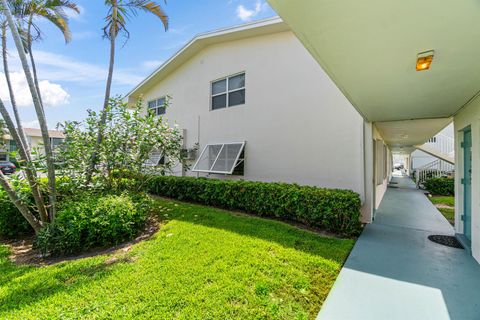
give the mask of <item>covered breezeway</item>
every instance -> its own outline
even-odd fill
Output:
[[[388,188],[377,212],[375,221],[367,226],[357,242],[319,314],[318,320],[344,320],[357,319],[382,320],[386,319],[395,320],[415,319],[430,320],[454,319],[471,320],[480,319],[480,266],[466,250],[448,247],[430,241],[427,237],[433,234],[454,235],[454,230],[448,222],[408,177],[395,176],[391,179],[396,183],[396,188]]]

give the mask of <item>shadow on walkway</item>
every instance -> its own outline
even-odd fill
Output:
[[[375,222],[367,226],[355,246],[317,318],[322,320],[377,319],[413,319],[431,320],[451,319],[472,320],[480,319],[480,265],[464,250],[446,247],[429,241],[427,237],[432,234],[454,234],[454,230],[422,192],[414,188],[414,184],[408,177],[393,177],[394,185],[399,187],[388,189],[376,214]]]

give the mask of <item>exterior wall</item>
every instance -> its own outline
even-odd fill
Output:
[[[175,121],[186,133],[185,142],[186,148],[193,148],[198,141],[200,150],[208,143],[246,141],[245,158],[245,175],[241,177],[228,177],[220,175],[211,175],[212,177],[266,181],[279,181],[326,187],[351,189],[359,193],[364,201],[363,128],[363,120],[343,95],[291,32],[279,33],[208,46],[148,91],[142,93],[145,103],[168,94],[172,97],[172,103],[165,116],[172,125]],[[219,110],[210,111],[210,82],[242,71],[246,72],[246,104]],[[187,175],[198,175],[188,170]],[[181,174],[182,170],[178,169],[175,174]]]
[[[375,143],[379,143],[379,145],[386,146],[384,141],[378,130],[373,125],[373,142],[375,151],[374,152],[375,155],[373,159],[374,159],[375,169],[373,183],[374,181],[375,197],[375,210],[378,208],[384,196],[391,178],[392,170],[392,162],[393,160],[391,152],[387,146],[386,159],[378,154],[379,151],[375,148]],[[384,163],[386,160],[386,176],[382,173],[385,164]]]
[[[31,147],[32,149],[38,147],[39,145],[43,145],[43,141],[42,137],[36,137],[28,136],[27,139],[30,145],[30,149]]]
[[[464,228],[461,216],[463,212],[464,199],[463,186],[460,182],[463,177],[463,149],[460,147],[463,140],[463,134],[462,130],[470,126],[472,134],[472,197],[471,199],[472,203],[472,240],[471,245],[472,253],[475,259],[480,262],[480,99],[476,98],[471,103],[455,116],[454,120],[455,130],[455,143],[456,147],[455,158],[456,165],[455,186],[455,228],[457,233],[464,234]]]
[[[420,150],[415,150],[411,155],[411,169],[414,170],[425,165],[437,160],[439,159],[426,153]],[[442,136],[442,135],[453,139],[454,137],[454,126],[452,122],[451,124],[446,127],[440,132],[435,136]]]

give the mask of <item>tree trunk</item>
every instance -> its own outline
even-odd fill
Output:
[[[91,181],[94,170],[96,165],[98,161],[98,155],[101,144],[103,140],[103,131],[106,124],[108,107],[110,98],[111,88],[113,76],[115,57],[116,33],[111,31],[110,38],[110,57],[109,68],[106,86],[103,108],[99,125],[96,145],[95,145],[89,169],[87,172],[86,182],[87,186]]]
[[[42,229],[42,225],[34,215],[30,211],[28,207],[22,202],[13,188],[7,179],[4,175],[0,169],[0,184],[6,191],[10,200],[16,207],[20,212],[25,219],[27,220],[34,230],[36,234]]]
[[[25,169],[26,176],[30,186],[35,203],[39,212],[40,217],[43,222],[49,222],[47,211],[37,181],[35,170],[28,166],[32,165],[27,160],[27,156],[20,139],[19,135],[9,114],[2,101],[0,99],[0,113],[2,116],[12,137],[18,145],[19,154],[22,160],[27,162]]]
[[[37,71],[35,61],[33,56],[32,43],[33,41],[31,35],[31,28],[33,21],[33,14],[31,14],[29,20],[27,35],[27,40],[28,52],[30,57],[30,61],[32,69],[34,80],[35,86],[37,90],[40,102],[43,108],[43,102],[39,85],[39,83],[37,75]]]
[[[35,203],[39,212],[40,218],[44,223],[49,221],[46,207],[39,187],[35,170],[31,165],[31,158],[29,148],[21,125],[21,121],[16,104],[15,96],[13,91],[9,74],[8,62],[7,61],[6,38],[6,24],[2,24],[2,50],[4,71],[10,96],[11,103],[13,108],[17,124],[19,126],[17,130],[9,114],[2,101],[0,101],[0,112],[13,139],[16,142],[19,153],[20,159],[26,163],[25,170],[26,176],[30,186]]]
[[[56,193],[55,170],[52,149],[49,136],[47,124],[43,108],[40,101],[30,69],[20,35],[16,27],[16,24],[8,6],[7,0],[1,0],[4,14],[7,19],[22,65],[29,87],[42,134],[46,157],[48,173],[48,183],[50,206],[50,220],[53,221],[56,213]]]
[[[18,130],[18,132],[26,154],[26,161],[31,161],[29,146],[25,134],[21,120],[18,110],[14,93],[9,73],[9,69],[7,57],[8,54],[7,49],[7,25],[5,21],[2,25],[2,54],[4,71],[9,93],[11,103]]]

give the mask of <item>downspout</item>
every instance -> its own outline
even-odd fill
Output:
[[[200,114],[197,119],[197,141],[198,151],[200,154],[200,125],[201,121]],[[196,172],[196,177],[199,178],[199,172]]]

